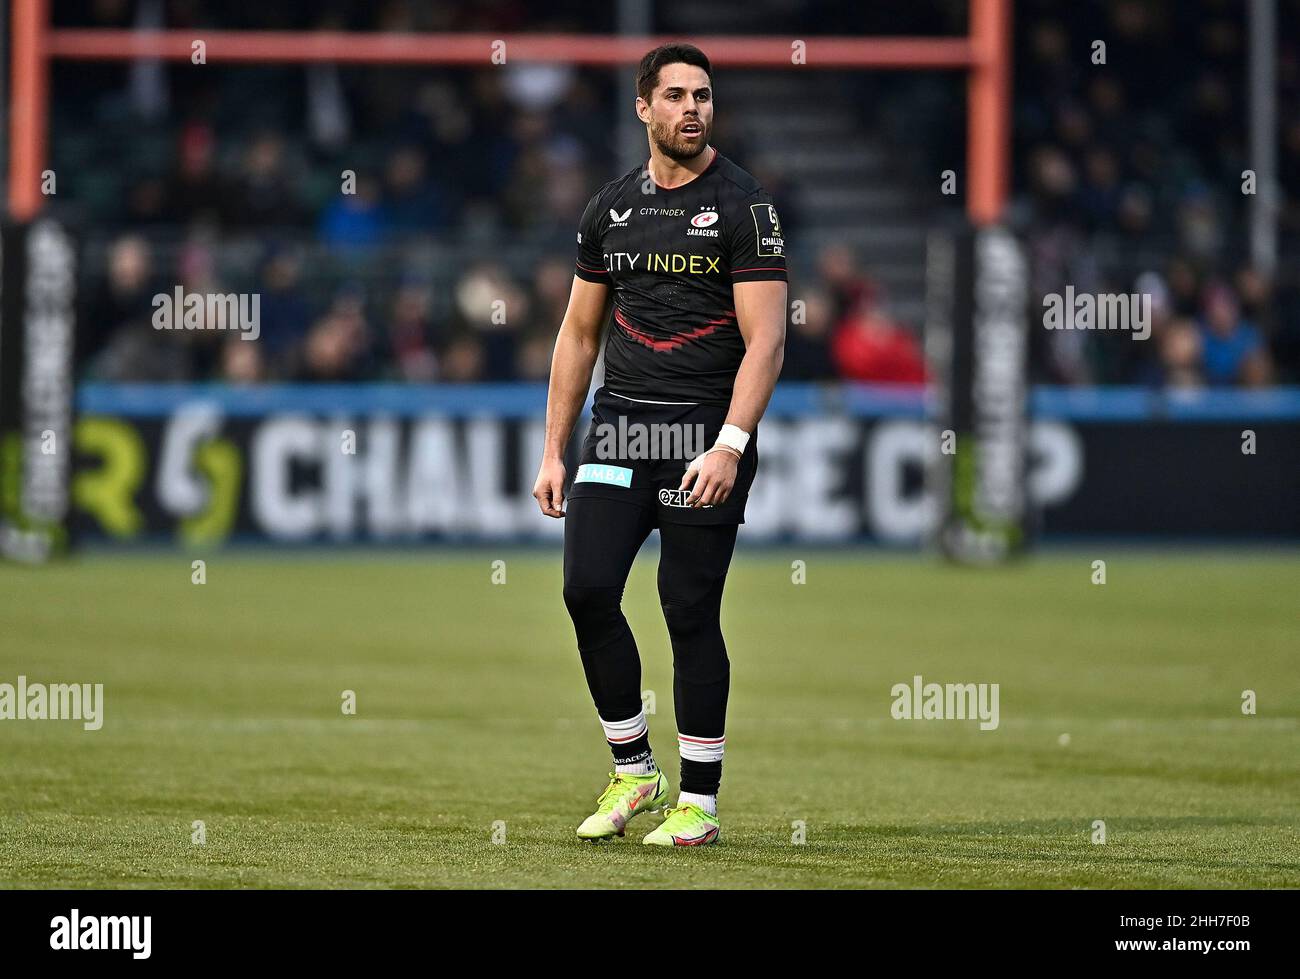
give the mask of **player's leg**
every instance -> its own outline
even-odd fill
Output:
[[[645,843],[667,845],[702,845],[718,839],[717,796],[721,777],[726,710],[729,691],[730,665],[720,623],[721,598],[737,535],[738,524],[683,524],[664,522],[660,526],[661,548],[658,582],[661,605],[668,627],[674,655],[674,697],[681,758],[681,792],[677,806],[662,826],[645,838]]]
[[[573,623],[584,673],[616,766],[609,785],[598,799],[598,810],[579,827],[578,836],[593,840],[623,835],[625,823],[635,815],[661,806],[667,799],[667,782],[654,763],[641,698],[641,668],[637,645],[621,609],[623,591],[633,560],[656,522],[653,508],[597,497],[570,498],[565,519],[563,598]]]

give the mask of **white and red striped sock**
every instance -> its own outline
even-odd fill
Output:
[[[683,765],[683,782],[689,782],[687,769],[691,768],[691,777],[696,782],[704,780],[716,786],[725,750],[725,737],[700,737],[678,733],[679,750]],[[694,803],[713,816],[717,815],[717,794],[694,793],[683,791],[679,795],[679,804]],[[709,766],[701,771],[700,765]]]
[[[623,774],[646,775],[653,773],[658,770],[648,744],[648,728],[643,710],[633,717],[620,721],[607,721],[601,717],[601,724],[608,742],[616,757],[615,771]],[[639,740],[645,739],[644,757],[639,757],[633,760],[618,763],[619,749]]]
[[[680,756],[684,759],[699,762],[722,762],[725,748],[725,737],[707,738],[678,734]]]

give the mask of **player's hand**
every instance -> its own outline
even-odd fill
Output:
[[[557,519],[565,516],[563,509],[563,487],[566,471],[562,462],[557,459],[543,459],[532,494],[538,502],[543,514]]]
[[[687,469],[679,489],[688,489],[694,484],[693,490],[686,503],[692,507],[715,506],[725,502],[735,484],[739,459],[733,452],[725,449],[707,451],[693,459]]]

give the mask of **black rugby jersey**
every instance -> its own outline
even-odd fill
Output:
[[[576,275],[588,281],[612,285],[614,292],[614,316],[605,345],[605,389],[633,398],[729,405],[735,378],[746,348],[737,324],[732,288],[734,282],[787,279],[782,227],[771,198],[753,177],[717,152],[701,175],[674,189],[658,187],[640,166],[602,187],[589,203],[579,225]]]

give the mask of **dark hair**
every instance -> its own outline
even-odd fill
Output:
[[[639,64],[636,83],[638,95],[648,103],[657,84],[660,68],[668,64],[682,63],[702,68],[710,77],[711,82],[712,71],[709,59],[700,49],[690,43],[669,43],[653,49],[644,56]]]

